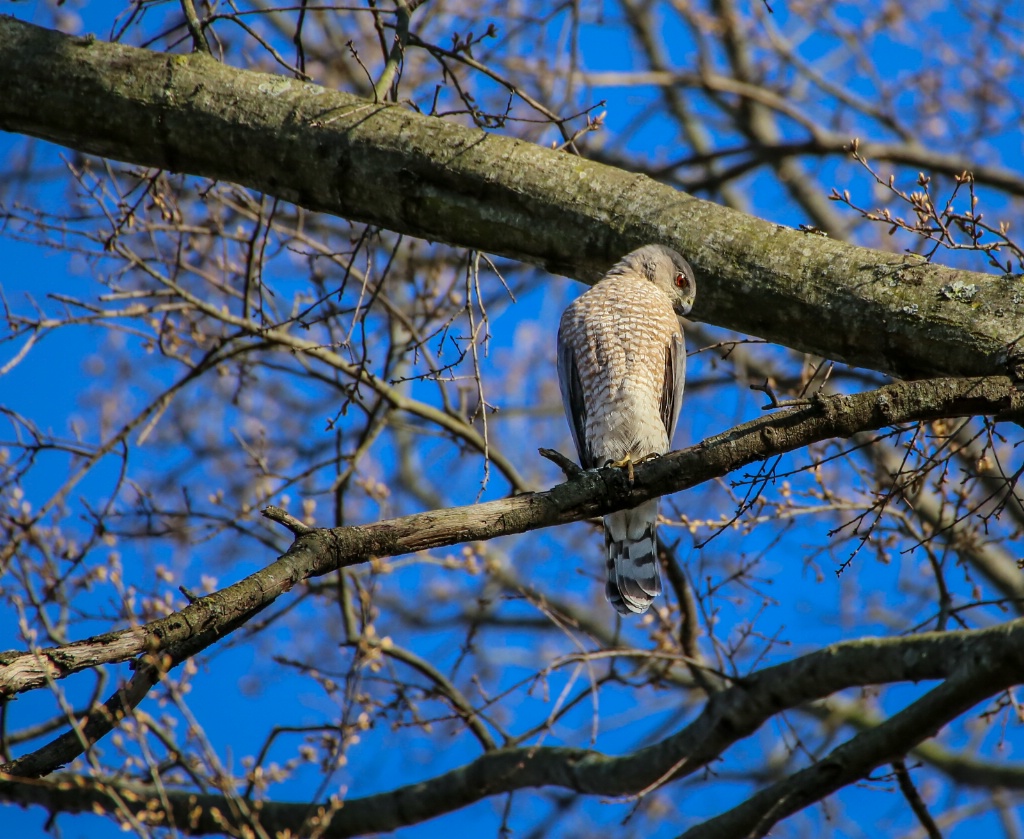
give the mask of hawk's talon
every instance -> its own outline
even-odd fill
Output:
[[[627,471],[628,482],[631,487],[635,481],[634,466],[642,464],[654,459],[662,457],[662,454],[658,452],[652,452],[635,460],[632,455],[627,454],[626,456],[619,460],[614,461],[610,460],[606,462],[605,467],[625,468]]]
[[[634,467],[634,461],[631,455],[627,454],[625,457],[617,461],[609,461],[606,465],[611,467],[620,468],[625,468],[627,471],[627,477],[629,486],[633,486],[635,480]]]

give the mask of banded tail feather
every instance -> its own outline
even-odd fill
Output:
[[[656,527],[658,511],[658,499],[653,499],[635,508],[610,514],[604,518],[608,578],[606,586],[606,597],[620,614],[644,614],[662,590],[657,556]]]

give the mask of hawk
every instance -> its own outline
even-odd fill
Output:
[[[694,301],[696,285],[692,268],[676,251],[660,245],[647,245],[628,254],[593,287],[573,302],[562,315],[557,338],[557,368],[564,409],[583,469],[612,465],[628,467],[632,478],[632,464],[669,451],[681,407],[684,385],[686,353],[679,317],[689,313]],[[620,614],[644,613],[661,590],[655,535],[659,501],[655,498],[631,509],[604,516],[607,557],[607,598]]]

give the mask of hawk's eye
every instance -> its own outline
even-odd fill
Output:
[[[680,272],[675,275],[674,283],[676,287],[680,289],[684,289],[688,284],[688,280],[684,273]]]

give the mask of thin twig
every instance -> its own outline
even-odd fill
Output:
[[[901,791],[928,835],[932,839],[943,839],[941,831],[928,810],[911,778],[903,758],[891,762]]]
[[[193,51],[208,54],[212,54],[210,48],[205,38],[202,25],[198,17],[192,0],[180,0],[184,15],[187,28],[192,39],[193,45]]]

